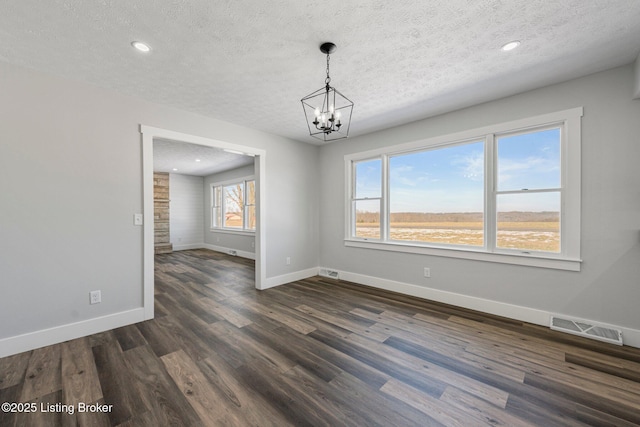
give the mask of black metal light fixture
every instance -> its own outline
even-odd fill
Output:
[[[311,136],[324,141],[331,141],[348,137],[353,106],[355,104],[330,85],[329,63],[330,59],[330,54],[336,51],[336,45],[330,42],[325,42],[320,47],[320,51],[327,55],[327,61],[325,86],[305,97],[301,101]]]

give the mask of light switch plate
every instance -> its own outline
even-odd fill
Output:
[[[143,214],[134,214],[134,225],[143,225]]]

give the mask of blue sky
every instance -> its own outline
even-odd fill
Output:
[[[391,212],[481,212],[483,208],[484,186],[484,143],[479,141],[456,146],[389,157],[390,171]],[[498,138],[498,191],[529,189],[560,188],[560,132],[557,128],[528,134],[507,136]],[[560,210],[558,193],[543,194],[532,193],[498,196],[498,211],[522,210],[527,211]],[[377,160],[358,163],[356,197],[379,197],[380,188],[381,162]]]

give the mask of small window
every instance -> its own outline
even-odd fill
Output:
[[[533,251],[561,253],[560,230],[561,208],[561,127],[555,127],[550,129],[545,129],[514,134],[504,134],[497,137],[497,189],[496,194],[497,226],[496,247],[500,249],[513,249],[525,252]]]
[[[256,217],[255,194],[255,181],[251,180],[252,181],[246,181],[245,186],[246,190],[245,205],[244,213],[245,212],[245,222],[246,229],[255,231],[256,227]]]
[[[243,181],[230,182],[222,184],[212,184],[211,227],[216,229],[220,229],[244,231],[255,231],[256,225],[255,184],[255,180],[241,180]]]
[[[381,211],[382,189],[382,170],[381,159],[372,159],[354,163],[354,170],[356,178],[354,191],[355,197],[353,200],[353,210],[355,218],[354,236],[359,238],[368,239],[381,239],[381,224],[380,219]]]
[[[223,194],[224,198],[223,207],[224,205],[223,227],[228,228],[236,228],[243,229],[244,207],[244,188],[243,184],[236,184],[223,187]]]
[[[223,226],[222,219],[222,186],[217,186],[213,187],[212,206],[212,227],[218,228]]]

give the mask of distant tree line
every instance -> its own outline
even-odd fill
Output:
[[[391,213],[390,220],[393,223],[447,222],[483,222],[483,214],[479,212],[445,213],[399,212],[401,213]],[[498,222],[559,222],[559,212],[546,211],[542,212],[533,212],[514,211],[510,212],[498,212]],[[375,223],[380,221],[380,214],[376,212],[356,211],[356,219],[358,223]]]

